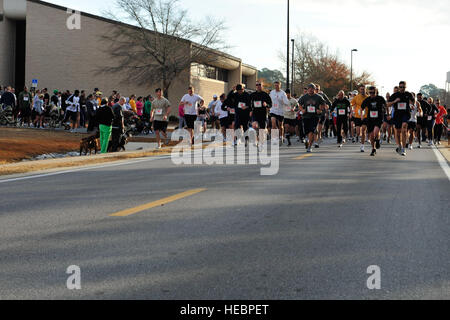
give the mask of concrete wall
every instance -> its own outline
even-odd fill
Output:
[[[81,30],[68,30],[66,23],[69,16],[66,11],[29,1],[27,11],[27,40],[26,59],[27,63],[26,76],[26,84],[31,85],[32,79],[38,79],[38,88],[47,88],[51,91],[55,89],[62,90],[71,90],[78,89],[90,92],[95,88],[102,90],[106,95],[110,95],[113,90],[117,90],[124,96],[136,95],[141,96],[150,94],[154,95],[155,88],[162,86],[158,84],[139,85],[135,83],[124,82],[127,78],[116,73],[103,75],[98,72],[102,67],[114,65],[110,55],[104,49],[100,37],[110,31],[114,25],[101,20],[81,15]],[[176,80],[169,91],[169,98],[173,105],[177,105],[189,84],[189,70]]]
[[[14,85],[15,59],[15,21],[5,18],[0,24],[0,85],[5,86],[10,85]],[[3,0],[0,0],[0,11],[3,11]]]

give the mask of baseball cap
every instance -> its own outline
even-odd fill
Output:
[[[308,89],[311,88],[315,89],[316,88],[315,84],[311,83],[310,84],[309,83],[307,87]]]
[[[218,98],[218,96],[217,95],[213,95],[213,98]]]

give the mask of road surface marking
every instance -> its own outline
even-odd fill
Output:
[[[153,161],[165,159],[170,159],[172,156],[162,156],[164,157],[151,158],[139,160],[123,162],[104,165],[96,166],[89,166],[82,168],[70,170],[58,171],[44,174],[27,176],[24,177],[14,178],[4,180],[0,180],[0,184],[11,182],[27,180],[39,178],[44,177],[54,176],[63,174],[72,173],[90,170],[97,169],[107,168],[120,166],[129,165],[150,161]]]
[[[132,215],[152,208],[159,207],[184,198],[206,191],[206,189],[195,189],[191,190],[178,194],[165,198],[146,204],[112,214],[109,216],[116,217],[124,217]]]
[[[296,158],[293,159],[295,160],[302,160],[309,157],[313,156],[313,154],[305,154],[307,155],[303,155]]]
[[[433,146],[433,148],[432,148],[437,158],[440,165],[447,176],[450,181],[450,168],[447,161],[441,153],[436,147],[437,146]]]

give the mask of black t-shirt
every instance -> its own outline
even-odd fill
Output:
[[[250,112],[251,104],[251,99],[250,94],[244,91],[242,94],[237,93],[236,92],[234,101],[235,105],[234,105],[237,112]]]
[[[377,96],[373,98],[369,97],[364,100],[362,104],[362,109],[366,111],[367,116],[368,121],[382,121],[384,118],[386,104],[386,100],[382,97],[381,96]]]
[[[317,114],[317,111],[320,110],[320,106],[326,104],[325,100],[319,95],[316,94],[312,95],[307,94],[303,96],[302,96],[299,101],[299,105],[303,107],[305,110],[303,117],[305,119],[318,118],[320,114]]]
[[[272,104],[272,101],[269,94],[263,91],[259,92],[255,92],[251,94],[252,108],[253,113],[259,115],[266,115],[267,113],[267,108],[270,108]],[[264,102],[266,102],[267,106],[268,107],[264,107]]]
[[[393,105],[394,109],[394,117],[399,117],[407,115],[408,117],[410,114],[410,102],[415,100],[411,93],[407,92],[401,93],[402,92],[398,92],[396,93],[395,93],[390,97],[389,102],[393,102],[397,99],[401,100]]]
[[[348,99],[344,98],[341,100],[337,99],[333,102],[332,107],[333,110],[336,109],[336,113],[338,118],[348,117],[349,113],[349,109],[351,105]]]

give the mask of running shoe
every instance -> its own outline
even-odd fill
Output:
[[[376,149],[373,149],[371,155],[373,158],[375,156],[377,152]]]
[[[365,152],[365,148],[364,145],[361,145],[361,153],[364,153]]]
[[[311,148],[308,148],[307,151],[307,153],[312,153],[312,152]]]
[[[407,155],[407,154],[405,150],[406,149],[402,149],[402,154],[400,155],[405,156]]]

